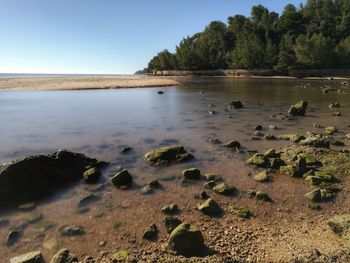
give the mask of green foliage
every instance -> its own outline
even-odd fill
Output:
[[[274,69],[279,72],[285,74],[294,69],[313,68],[317,69],[334,68],[346,68],[350,66],[350,0],[308,0],[304,7],[303,4],[298,8],[290,4],[285,7],[280,17],[276,12],[271,12],[263,5],[253,6],[250,19],[242,15],[229,16],[227,25],[219,21],[214,21],[207,26],[204,31],[185,38],[179,43],[174,54],[166,50],[159,53],[149,62],[148,71],[157,70],[170,70],[174,69],[187,70],[200,70],[238,68],[244,68],[248,69],[259,68]]]

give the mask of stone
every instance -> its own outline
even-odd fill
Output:
[[[10,223],[9,219],[5,218],[0,218],[0,228],[6,226],[10,224]]]
[[[267,140],[276,140],[277,138],[273,135],[269,134],[265,134],[267,135],[264,135],[264,138]]]
[[[178,206],[175,204],[172,204],[165,206],[162,208],[161,209],[162,212],[166,214],[175,214],[179,212]]]
[[[305,146],[309,146],[319,148],[328,148],[330,147],[330,143],[328,139],[321,137],[310,137],[300,141],[299,144]]]
[[[50,263],[69,263],[78,262],[78,260],[75,256],[70,253],[68,249],[64,248],[60,250],[51,258]]]
[[[96,183],[98,182],[100,177],[101,177],[101,172],[98,168],[94,167],[87,170],[83,173],[83,179],[85,183],[90,184]]]
[[[115,175],[110,179],[112,184],[118,188],[124,189],[128,189],[131,188],[133,179],[129,172],[125,169]]]
[[[125,154],[131,151],[133,149],[131,147],[127,146],[123,146],[120,152],[124,154]]]
[[[147,186],[142,187],[140,191],[141,194],[144,195],[149,195],[154,193],[154,191],[151,187],[150,185],[145,185]]]
[[[22,158],[0,166],[0,207],[20,204],[24,202],[31,202],[45,198],[53,195],[55,191],[69,184],[83,179],[81,175],[86,171],[86,167],[100,167],[107,164],[88,157],[82,154],[61,150],[48,155],[39,155]]]
[[[6,246],[10,247],[11,246],[15,244],[22,236],[23,232],[20,230],[13,230],[11,231],[10,231],[6,237],[5,242]]]
[[[240,149],[241,145],[238,141],[234,140],[232,140],[228,142],[224,145],[228,148],[234,149],[238,149],[236,150]]]
[[[155,149],[149,152],[144,155],[145,160],[151,165],[154,166],[168,165],[174,162],[184,162],[189,160],[193,158],[193,155],[186,150],[183,146],[165,146],[167,147],[163,147],[156,149]]]
[[[247,219],[251,217],[252,215],[251,211],[247,208],[237,207],[235,207],[232,206],[228,208],[228,211],[232,213],[241,218]]]
[[[213,180],[214,181],[209,181],[204,184],[204,187],[207,189],[212,189],[216,186],[216,182]]]
[[[204,176],[206,181],[214,181],[219,182],[217,181],[222,181],[222,177],[220,175],[214,174],[205,174]]]
[[[268,129],[272,130],[276,130],[279,128],[275,125],[270,125],[269,124]]]
[[[310,175],[306,177],[305,180],[308,183],[312,185],[319,185],[323,182],[322,178],[321,178],[317,176],[310,176]]]
[[[229,105],[229,109],[239,109],[243,108],[243,103],[242,105],[241,101],[232,101]]]
[[[260,125],[256,125],[258,126],[255,126],[254,130],[256,131],[260,131],[264,128]]]
[[[166,216],[163,221],[167,232],[169,234],[179,225],[183,222],[179,219],[175,217],[170,216]]]
[[[257,153],[255,154],[246,161],[247,164],[255,165],[259,167],[265,167],[267,163],[267,159],[263,154]]]
[[[82,226],[74,225],[68,225],[61,227],[59,230],[60,235],[63,236],[70,236],[68,237],[84,235],[85,233],[85,231],[83,227]]]
[[[315,173],[315,177],[316,176],[322,179],[322,181],[331,182],[335,181],[335,177],[331,174],[327,172],[323,171],[316,171]]]
[[[327,222],[329,226],[334,233],[342,238],[345,244],[349,249],[350,247],[350,214],[343,214],[341,215],[337,215],[333,217]]]
[[[314,202],[320,202],[321,200],[321,191],[318,187],[317,189],[315,189],[305,194],[305,197],[311,201]]]
[[[22,211],[30,211],[34,209],[35,209],[36,205],[34,202],[29,202],[31,203],[26,203],[19,205],[19,207],[18,208]]]
[[[332,135],[338,131],[336,127],[332,126],[329,126],[325,128],[325,133],[329,135]]]
[[[159,91],[157,92],[159,95],[163,95],[165,93],[163,91]]]
[[[126,260],[129,255],[129,252],[125,250],[120,250],[122,251],[119,251],[113,254],[111,258],[113,263],[115,261],[119,262],[117,261],[122,261]]]
[[[195,168],[191,168],[183,170],[182,175],[183,173],[184,178],[188,180],[200,180],[201,176],[201,173],[199,169]]]
[[[331,113],[333,116],[337,116],[338,117],[343,115],[339,112],[333,112]]]
[[[237,191],[237,189],[235,187],[231,186],[226,183],[222,183],[217,185],[212,189],[216,192],[223,195],[231,195]]]
[[[314,122],[313,124],[312,122],[312,127],[317,128],[321,128],[321,125],[317,124],[319,123]]]
[[[255,175],[254,175],[253,179],[258,182],[267,182],[269,180],[269,176],[267,172],[265,171],[263,171],[259,173]]]
[[[285,166],[285,162],[279,158],[270,158],[269,161],[269,167],[273,169],[279,170],[281,166]]]
[[[213,216],[221,215],[223,211],[219,205],[211,198],[209,198],[197,207],[199,211],[206,215]]]
[[[32,212],[31,214],[30,212],[29,218],[26,219],[26,222],[29,224],[34,224],[42,220],[43,218],[43,214],[39,212]]]
[[[306,112],[307,106],[308,108],[308,103],[305,101],[300,101],[295,104],[291,106],[288,112],[288,114],[296,116],[304,116]]]
[[[149,186],[153,189],[157,189],[161,187],[161,185],[158,180],[154,179],[156,180],[152,180],[149,184]]]
[[[143,239],[151,240],[156,238],[157,236],[158,230],[156,225],[155,224],[151,224],[144,232],[143,235]]]
[[[169,239],[168,244],[169,249],[176,252],[177,254],[182,255],[187,257],[200,255],[205,248],[203,235],[202,235],[201,231],[190,225],[186,223],[182,223],[174,229],[170,235]]]
[[[277,149],[272,149],[274,148],[270,149],[264,152],[264,156],[267,158],[279,158],[280,156],[279,152],[278,154],[276,150]]]
[[[95,203],[101,200],[101,196],[94,194],[90,193],[92,194],[85,195],[82,199],[81,198],[78,204],[78,207],[84,207],[89,205],[93,203]]]
[[[340,107],[340,103],[338,102],[332,102],[329,106],[329,108],[336,108]]]
[[[250,198],[256,198],[256,199],[264,201],[269,202],[272,200],[268,195],[267,193],[259,191],[253,190],[249,190],[248,189],[247,194]]]
[[[10,259],[10,263],[44,263],[41,252],[39,251],[32,251],[34,252],[29,252],[29,253],[14,257]]]
[[[295,143],[299,143],[300,141],[305,139],[306,138],[302,135],[296,134],[286,134],[282,135],[279,135],[277,138],[281,140],[289,140]]]

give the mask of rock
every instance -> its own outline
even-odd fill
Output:
[[[149,195],[154,193],[154,190],[149,186],[151,185],[148,185],[144,186],[142,189],[141,187],[140,193],[143,195]]]
[[[0,218],[0,228],[6,226],[10,224],[10,221],[6,218]]]
[[[301,135],[297,134],[283,134],[285,135],[280,135],[279,134],[278,139],[283,140],[289,140],[296,143],[299,143],[300,141],[305,139],[305,137]]]
[[[305,101],[300,101],[293,105],[292,105],[288,112],[288,114],[292,115],[303,116],[304,116],[308,105],[309,104]]]
[[[218,139],[212,136],[210,136],[207,138],[207,142],[211,143],[212,144],[221,144],[222,143],[221,140]]]
[[[200,170],[196,168],[191,168],[183,170],[182,175],[183,173],[184,178],[190,180],[200,180],[201,176]]]
[[[128,189],[131,188],[133,179],[132,178],[132,177],[126,169],[123,170],[115,175],[110,179],[113,185],[117,187],[118,188],[124,189]]]
[[[305,197],[311,201],[316,202],[320,202],[321,200],[321,191],[318,187],[317,189],[315,189],[305,194]]]
[[[254,135],[258,137],[262,137],[265,135],[260,131],[256,131],[255,130]],[[256,138],[259,139],[261,138]]]
[[[312,127],[317,128],[321,128],[321,125],[317,124],[319,123],[314,122],[313,124],[312,122]]]
[[[284,166],[281,166],[279,170],[281,174],[287,175],[293,177],[300,177],[300,174],[298,168],[294,165],[288,165]]]
[[[350,133],[345,135],[345,139],[350,140]]]
[[[131,151],[132,149],[132,148],[128,146],[124,146],[124,148],[123,146],[120,152],[124,154],[125,154]]]
[[[329,106],[329,108],[336,108],[340,107],[340,103],[338,102],[332,102]]]
[[[251,211],[247,208],[235,207],[230,207],[228,208],[229,212],[230,212],[241,218],[247,219],[251,217],[252,215]]]
[[[101,171],[98,168],[94,167],[87,170],[83,173],[83,179],[85,183],[90,184],[96,183],[98,182],[101,175]]]
[[[300,141],[299,144],[305,146],[309,146],[319,148],[328,148],[330,147],[330,143],[328,139],[321,137],[310,137]]]
[[[22,211],[30,211],[34,209],[35,209],[36,205],[34,202],[29,202],[31,203],[26,203],[19,205],[19,207],[18,208]]]
[[[342,238],[345,244],[349,249],[350,247],[350,214],[343,214],[341,215],[337,215],[331,218],[328,222],[328,224],[334,233]]]
[[[254,175],[253,179],[258,182],[267,182],[269,180],[269,176],[266,171],[263,171],[259,173],[255,175]]]
[[[333,126],[329,126],[325,128],[325,133],[329,135],[332,135],[337,132],[337,128]]]
[[[40,251],[35,251],[29,253],[14,257],[10,259],[10,263],[42,263],[44,262]]]
[[[328,182],[332,182],[335,181],[335,177],[331,174],[327,172],[323,171],[317,171],[315,172],[315,176],[316,176],[320,178],[324,181]]]
[[[50,263],[69,263],[78,262],[78,260],[75,256],[70,253],[68,249],[64,248],[60,250],[51,258]]]
[[[221,215],[223,211],[219,205],[211,198],[209,198],[203,203],[199,205],[198,206],[197,208],[204,214],[206,215],[213,216]]]
[[[285,164],[285,162],[279,158],[270,158],[269,161],[269,166],[272,170],[273,169],[279,170],[281,166],[284,166]]]
[[[333,112],[331,113],[333,116],[337,116],[338,117],[343,115],[339,112]]]
[[[21,230],[13,230],[9,232],[5,240],[6,247],[7,245],[8,247],[14,245],[21,237],[23,233]]]
[[[202,191],[201,193],[197,194],[194,195],[195,200],[196,199],[200,199],[205,200],[209,198],[210,197],[207,193],[206,191]]]
[[[157,189],[161,187],[161,185],[158,180],[152,180],[149,184],[149,186],[153,189]]]
[[[82,179],[82,175],[86,171],[86,167],[99,167],[106,164],[79,153],[75,153],[62,150],[49,155],[42,155],[26,157],[0,166],[0,206],[18,205],[24,202],[30,202],[50,196],[58,189],[63,187],[70,183],[78,181]]]
[[[182,223],[183,222],[179,219],[175,217],[170,216],[166,216],[163,221],[168,234],[170,234],[176,227]]]
[[[264,138],[267,140],[276,140],[277,138],[273,135],[269,134],[265,134],[267,135],[264,135]]]
[[[264,156],[267,158],[279,158],[280,156],[279,152],[278,154],[276,150],[272,148],[273,149],[270,149],[265,152],[264,151]]]
[[[273,130],[277,130],[278,129],[277,126],[273,125],[269,125],[268,128],[268,129]]]
[[[165,93],[163,91],[159,91],[157,92],[159,95],[163,95]]]
[[[80,201],[79,200],[78,207],[84,207],[96,202],[100,201],[101,200],[101,196],[94,194],[87,194],[89,195],[85,195]]]
[[[317,176],[310,176],[310,175],[306,177],[305,180],[308,183],[312,185],[319,185],[323,182],[322,178],[321,178]]]
[[[228,148],[237,149],[237,150],[240,149],[241,145],[238,141],[232,140],[228,142],[224,145]]]
[[[165,146],[167,147],[162,147],[151,151],[145,154],[144,158],[150,165],[154,166],[158,166],[170,164],[173,162],[184,162],[189,160],[193,158],[193,155],[189,153],[188,152],[183,146]]]
[[[204,186],[206,189],[211,189],[215,187],[216,186],[216,182],[214,181],[209,181],[205,183]]]
[[[170,235],[168,243],[168,247],[172,250],[179,254],[187,257],[194,256],[202,254],[203,250],[205,249],[204,240],[202,233],[197,229],[186,223],[182,223],[174,229]]]
[[[158,231],[157,226],[155,224],[151,224],[144,232],[143,235],[143,239],[152,240],[150,239],[155,239],[157,235]]]
[[[85,233],[85,231],[83,227],[82,226],[72,225],[68,225],[61,227],[59,230],[60,235],[63,236],[77,236],[84,235]]]
[[[268,195],[267,193],[259,191],[253,190],[248,190],[247,193],[248,196],[252,198],[256,198],[256,199],[264,201],[269,202],[272,200]]]
[[[242,105],[241,101],[232,101],[229,105],[229,109],[239,109],[243,108],[243,103]]]
[[[345,143],[341,141],[337,140],[330,140],[330,143],[335,146],[341,146],[339,147],[345,146]]]
[[[43,247],[49,250],[56,251],[62,248],[63,244],[63,241],[62,240],[57,238],[58,237],[53,237],[43,243]]]
[[[220,175],[214,174],[205,174],[204,176],[206,181],[214,181],[219,182],[217,181],[222,181],[222,177]]]
[[[29,216],[29,218],[25,221],[29,224],[34,224],[42,220],[43,218],[43,214],[39,212],[32,212]]]
[[[113,262],[117,261],[115,262],[125,261],[129,255],[129,252],[125,250],[120,250],[122,251],[118,251],[118,252],[113,254],[111,258],[112,259],[112,263]]]
[[[236,192],[237,189],[236,188],[225,183],[222,183],[217,185],[212,189],[216,192],[223,195],[231,195],[235,192]]]
[[[178,206],[175,204],[172,204],[165,206],[162,208],[161,209],[162,212],[166,214],[175,214],[179,212]]]
[[[256,125],[258,126],[255,126],[254,130],[256,131],[260,131],[264,128],[260,125]]]
[[[259,167],[265,167],[267,163],[267,159],[266,158],[263,154],[257,153],[255,154],[246,161],[247,164],[255,165]]]

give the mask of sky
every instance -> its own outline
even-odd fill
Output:
[[[251,7],[258,4],[264,5],[271,11],[281,12],[286,5],[291,3],[297,6],[307,0],[156,0],[0,0],[0,73],[46,73],[69,74],[130,74],[147,66],[148,61],[158,52],[166,48],[173,52],[182,38],[201,31],[213,20],[227,21],[227,17],[239,14],[250,16]]]

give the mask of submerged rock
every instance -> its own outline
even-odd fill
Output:
[[[39,251],[35,251],[33,252],[32,252],[18,256],[11,258],[10,261],[12,263],[42,263],[44,262],[42,256],[41,252]]]
[[[78,206],[79,207],[84,207],[96,202],[100,201],[101,200],[101,196],[94,194],[89,194],[85,196],[79,201]]]
[[[228,148],[237,149],[237,150],[240,149],[241,145],[238,141],[234,140],[232,140],[228,142],[224,145]]]
[[[229,109],[239,109],[243,108],[243,103],[242,105],[241,101],[232,101],[229,105]]]
[[[144,158],[150,165],[154,166],[158,166],[170,164],[173,162],[182,162],[187,161],[193,158],[193,155],[186,150],[183,146],[165,146],[167,147],[163,147],[156,149],[155,149],[145,154]]]
[[[334,233],[342,238],[345,244],[349,249],[350,247],[350,214],[344,214],[342,215],[337,215],[332,218],[328,221],[328,224]]]
[[[202,254],[205,248],[203,235],[202,235],[201,231],[193,227],[190,224],[184,223],[178,226],[174,229],[170,235],[168,243],[168,247],[172,250],[181,255],[189,257],[192,256],[196,256]]]
[[[340,107],[340,103],[338,102],[332,102],[329,106],[329,108],[336,108]]]
[[[308,104],[306,101],[300,101],[293,105],[292,105],[288,112],[291,115],[303,116],[305,115]]]
[[[170,216],[166,216],[164,219],[164,223],[167,233],[170,234],[176,227],[182,223],[183,222],[179,219],[175,217]]]
[[[150,239],[155,239],[157,235],[158,231],[157,226],[155,224],[151,224],[144,232],[143,235],[143,239],[152,240]]]
[[[201,173],[199,169],[195,168],[191,168],[183,170],[182,175],[183,173],[184,178],[190,180],[200,180],[201,176]]]
[[[90,184],[97,183],[101,175],[101,171],[98,168],[94,167],[87,170],[83,173],[83,179],[85,183]]]
[[[113,185],[119,188],[125,189],[129,189],[132,185],[132,181],[133,181],[132,177],[126,169],[123,170],[115,175],[110,179]]]
[[[100,167],[103,163],[99,162],[95,159],[91,158],[79,153],[75,153],[63,150],[59,151],[49,155],[42,155],[26,157],[0,166],[0,205],[19,204],[23,202],[38,200],[51,195],[58,189],[70,183],[81,180],[86,169],[86,167]]]
[[[64,248],[60,250],[51,258],[50,263],[69,263],[78,262],[78,260],[75,256],[70,253],[68,249]]]
[[[223,195],[231,195],[238,190],[235,187],[231,186],[226,183],[222,183],[217,185],[212,189],[216,192]]]
[[[197,207],[203,214],[207,215],[212,216],[220,215],[223,211],[219,205],[219,204],[216,203],[212,198],[208,198],[205,202],[197,206],[199,207]]]
[[[82,226],[72,225],[68,225],[60,228],[59,231],[60,235],[65,236],[77,236],[84,235],[85,233],[85,231],[83,227]]]

